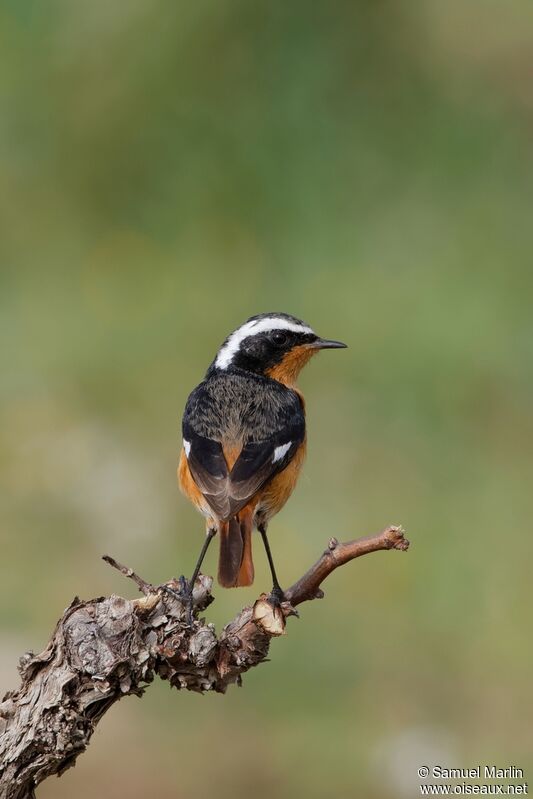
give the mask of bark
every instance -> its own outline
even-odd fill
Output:
[[[111,706],[125,695],[141,695],[156,676],[167,681],[175,688],[201,692],[212,691],[224,693],[230,685],[241,682],[242,673],[266,659],[271,638],[284,632],[286,617],[296,613],[296,606],[311,599],[322,597],[321,583],[336,568],[361,555],[384,549],[406,550],[409,546],[401,527],[390,527],[375,535],[340,544],[333,538],[317,562],[285,592],[285,601],[279,607],[263,593],[252,607],[244,607],[217,637],[214,626],[198,615],[213,601],[210,576],[200,575],[194,588],[192,624],[178,593],[180,586],[174,579],[156,588],[107,555],[107,561],[137,584],[143,596],[132,601],[115,595],[85,601],[75,598],[59,620],[48,645],[41,654],[26,653],[20,660],[21,685],[18,690],[7,693],[0,704],[0,799],[32,799],[36,786],[49,776],[62,774],[87,747],[97,723]]]

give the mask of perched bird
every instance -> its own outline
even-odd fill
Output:
[[[268,522],[284,505],[295,487],[304,459],[306,447],[305,405],[302,395],[295,385],[300,370],[318,350],[346,347],[342,342],[320,338],[302,321],[285,313],[264,313],[250,318],[226,338],[202,381],[189,395],[183,417],[183,443],[178,470],[179,487],[206,518],[206,538],[187,590],[191,592],[210,542],[218,532],[220,539],[218,581],[224,587],[248,586],[253,583],[252,532],[256,528],[261,534],[271,570],[273,585],[271,597],[279,602],[284,598],[278,581],[266,534]]]

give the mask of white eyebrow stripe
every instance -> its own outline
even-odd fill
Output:
[[[283,458],[290,448],[292,443],[290,440],[288,443],[279,446],[275,448],[272,460],[273,463],[275,463]]]
[[[287,330],[307,334],[314,334],[314,332],[310,327],[281,318],[271,317],[264,317],[266,318],[245,323],[239,328],[231,334],[226,344],[220,349],[215,362],[215,366],[220,369],[226,369],[231,363],[235,355],[239,350],[241,342],[250,335],[273,330]]]
[[[191,447],[191,443],[188,441],[184,439],[183,440],[183,445],[187,459],[189,456],[189,455]]]

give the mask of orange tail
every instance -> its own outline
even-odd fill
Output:
[[[218,574],[218,582],[225,587],[249,586],[253,583],[254,573],[251,538],[252,530],[252,514],[244,508],[239,514],[228,521],[220,524],[220,548]]]

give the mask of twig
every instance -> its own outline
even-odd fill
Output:
[[[319,586],[336,568],[360,556],[381,550],[394,549],[405,551],[409,548],[409,542],[404,536],[404,529],[400,526],[389,526],[377,535],[364,537],[344,543],[339,543],[336,538],[331,538],[327,548],[317,562],[292,586],[285,593],[286,599],[294,606],[315,598],[323,598],[323,593]]]
[[[141,695],[156,674],[178,689],[224,693],[229,685],[240,682],[243,673],[266,659],[271,638],[283,632],[286,618],[297,604],[323,595],[320,586],[326,577],[339,566],[361,555],[384,549],[406,550],[409,544],[400,527],[389,527],[377,535],[341,544],[333,538],[319,560],[285,593],[287,601],[278,608],[263,594],[252,608],[246,606],[217,636],[213,626],[197,615],[212,601],[210,576],[200,575],[194,589],[194,620],[190,627],[187,622],[188,614],[178,595],[155,587],[109,556],[105,560],[137,584],[144,597],[132,600],[114,596],[83,602],[76,598],[61,617],[49,643],[41,654],[27,653],[20,662],[21,687],[6,694],[0,706],[0,799],[33,799],[35,787],[49,776],[62,774],[86,748],[98,721],[115,702],[127,695]],[[166,586],[178,585],[173,579]]]
[[[141,591],[143,593],[148,596],[157,592],[153,585],[145,581],[132,570],[132,569],[121,564],[109,555],[103,555],[102,559],[127,577],[133,580]]]

